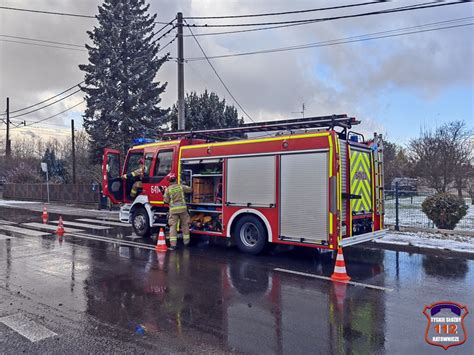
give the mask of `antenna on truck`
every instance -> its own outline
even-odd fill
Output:
[[[169,138],[192,137],[209,135],[227,137],[237,134],[241,134],[257,132],[281,131],[285,131],[301,129],[307,129],[324,128],[331,129],[335,127],[341,127],[345,129],[349,129],[355,125],[360,124],[360,122],[353,117],[349,117],[345,114],[341,114],[337,115],[293,119],[270,121],[251,123],[247,123],[237,127],[203,130],[180,131],[169,133],[165,133],[161,136]]]

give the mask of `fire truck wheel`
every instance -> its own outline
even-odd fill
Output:
[[[149,219],[147,211],[142,206],[134,211],[132,219],[132,224],[135,234],[141,237],[145,238],[150,236],[151,230],[149,223]]]
[[[249,253],[255,255],[260,253],[264,248],[266,244],[267,238],[267,233],[266,229],[264,225],[260,219],[254,216],[250,215],[246,215],[239,219],[235,227],[235,231],[234,235],[236,243],[239,249],[243,252]]]

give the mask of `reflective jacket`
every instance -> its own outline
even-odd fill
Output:
[[[139,178],[141,179],[143,177],[144,171],[144,167],[140,167],[130,172],[132,173],[127,174],[127,179],[132,178],[140,177]]]
[[[192,189],[189,186],[177,184],[176,183],[167,187],[164,194],[164,202],[169,204],[169,210],[170,214],[177,214],[188,211],[187,209],[185,197],[185,193],[191,193]]]

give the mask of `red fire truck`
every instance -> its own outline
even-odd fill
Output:
[[[174,173],[181,182],[194,188],[188,202],[192,233],[232,239],[242,251],[254,254],[260,253],[268,242],[333,250],[383,236],[383,169],[382,136],[376,134],[369,140],[350,129],[361,122],[346,115],[329,116],[245,124],[240,127],[164,134],[160,141],[136,145],[129,149],[122,168],[119,150],[105,149],[103,160],[103,192],[114,203],[121,203],[120,221],[132,224],[135,234],[144,237],[149,236],[153,228],[166,226],[168,209],[163,200],[164,189],[169,185],[167,177]],[[145,168],[141,190],[135,200],[129,196],[134,180],[120,178],[122,174],[126,174],[136,169],[140,158],[144,158]]]

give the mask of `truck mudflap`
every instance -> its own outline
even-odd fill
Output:
[[[374,232],[366,233],[354,236],[348,237],[343,239],[339,242],[339,246],[343,248],[345,247],[354,245],[381,238],[385,235],[388,230],[389,229],[386,229],[377,231]]]

